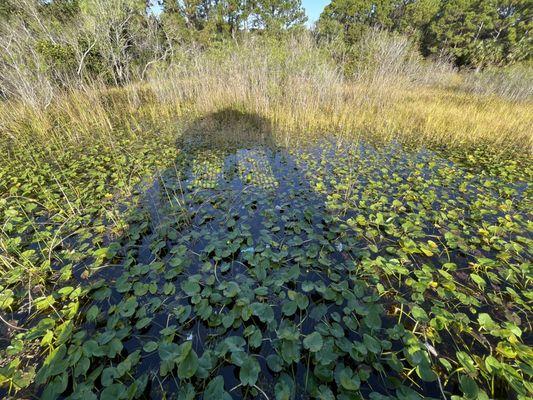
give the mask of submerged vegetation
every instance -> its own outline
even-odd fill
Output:
[[[5,398],[82,399],[347,399],[527,399],[533,397],[532,304],[532,192],[531,69],[525,64],[473,74],[445,61],[422,59],[412,38],[376,29],[363,30],[348,52],[299,30],[283,31],[302,18],[294,0],[281,21],[271,20],[264,7],[254,23],[277,26],[273,35],[260,31],[240,36],[227,27],[231,42],[218,38],[208,47],[199,39],[219,25],[205,25],[189,43],[172,43],[170,61],[160,47],[155,59],[113,58],[127,54],[100,38],[87,54],[93,66],[81,64],[81,77],[15,63],[0,65],[13,73],[0,76],[0,141],[0,395]],[[59,47],[41,48],[63,58],[56,24],[45,21],[27,31],[12,31],[21,37],[33,30],[51,35]],[[21,51],[34,37],[12,38],[8,47],[42,63],[40,52]],[[121,77],[104,63],[113,59],[123,68]],[[23,0],[21,8],[34,17],[33,1]],[[83,26],[96,28],[97,8]],[[42,6],[65,7],[72,3],[53,1]],[[17,13],[8,17],[11,25],[19,22]],[[128,49],[140,43],[130,38]]]

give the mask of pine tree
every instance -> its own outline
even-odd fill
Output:
[[[385,29],[391,29],[394,24],[392,17],[395,6],[395,0],[333,0],[325,9],[320,18],[318,24],[319,32],[323,35],[330,36],[341,35],[346,42],[352,43],[358,40],[362,35],[364,31],[370,27],[377,27]]]
[[[276,32],[293,28],[303,27],[307,19],[304,9],[302,7],[301,0],[256,0],[254,10],[254,24],[256,28]]]
[[[317,28],[319,36],[330,38],[340,38],[345,43],[349,45],[358,41],[369,27],[374,27],[408,34],[414,37],[421,45],[421,49],[425,55],[439,55],[444,53],[453,57],[458,65],[466,65],[481,68],[488,65],[501,65],[533,58],[533,39],[530,33],[533,27],[531,15],[533,0],[334,0],[325,9],[320,18]]]
[[[446,0],[430,25],[427,35],[426,46],[427,52],[431,54],[446,52],[454,56],[458,64],[474,66],[478,68],[493,64],[500,65],[533,57],[532,56],[533,45],[531,37],[528,33],[533,27],[533,22],[530,17],[532,0],[507,0],[503,1],[491,0]]]

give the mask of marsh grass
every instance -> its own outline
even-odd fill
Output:
[[[524,63],[504,68],[490,68],[482,72],[476,73],[469,73],[463,74],[463,83],[462,87],[467,91],[477,94],[502,97],[511,101],[519,102],[527,99],[531,100],[533,96],[533,70],[531,64]]]
[[[498,153],[513,152],[529,152],[533,144],[530,122],[532,107],[530,102],[515,103],[498,97],[478,96],[442,88],[389,86],[383,93],[360,82],[338,84],[320,99],[313,98],[314,88],[312,83],[302,80],[285,85],[291,89],[278,94],[262,90],[254,85],[227,88],[226,84],[213,82],[205,88],[212,96],[202,96],[196,101],[179,96],[162,99],[158,96],[156,83],[101,91],[92,88],[82,92],[65,94],[45,110],[37,110],[22,104],[5,104],[0,111],[3,141],[11,149],[53,143],[59,151],[68,143],[87,145],[94,141],[103,141],[112,147],[116,144],[115,135],[143,136],[147,131],[168,131],[178,135],[181,122],[207,113],[229,108],[255,113],[270,120],[277,139],[284,144],[296,143],[328,134],[335,134],[350,138],[361,137],[389,141],[394,140],[422,146],[445,146],[450,148],[489,145]]]
[[[372,60],[364,62],[355,76],[347,77],[326,51],[307,37],[293,38],[284,42],[255,39],[210,50],[188,49],[183,59],[171,65],[155,66],[146,81],[133,83],[119,88],[109,88],[98,82],[61,92],[45,108],[33,107],[34,102],[11,101],[0,104],[0,124],[3,138],[11,143],[56,143],[59,149],[69,142],[86,145],[95,140],[104,141],[113,147],[116,134],[139,136],[148,131],[168,131],[177,133],[182,121],[229,108],[259,115],[271,121],[277,139],[286,144],[326,134],[336,134],[353,137],[363,136],[386,141],[394,140],[419,145],[456,147],[490,145],[498,152],[530,151],[532,144],[530,121],[532,105],[530,100],[515,101],[504,95],[481,95],[464,90],[469,78],[455,72],[443,63],[431,63],[421,60],[411,53],[408,43],[396,40],[388,42],[377,34],[369,38],[360,53],[372,54]]]

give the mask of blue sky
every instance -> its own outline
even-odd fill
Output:
[[[302,0],[302,3],[305,9],[309,19],[308,23],[311,24],[317,21],[319,17],[326,5],[330,3],[330,0]]]

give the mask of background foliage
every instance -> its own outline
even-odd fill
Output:
[[[504,65],[530,59],[532,54],[532,42],[530,32],[533,25],[531,12],[533,4],[530,0],[396,0],[334,0],[326,8],[318,24],[318,31],[320,35],[329,39],[341,37],[348,46],[357,42],[370,27],[376,27],[412,36],[418,41],[420,49],[425,56],[451,56],[457,65],[463,65],[481,68],[490,65]]]
[[[97,80],[106,84],[119,85],[145,79],[148,71],[159,64],[172,65],[180,62],[192,49],[226,46],[231,42],[240,41],[252,35],[269,36],[279,39],[306,30],[306,16],[300,0],[189,0],[175,1],[116,0],[112,1],[96,0],[5,0],[0,9],[0,93],[5,97],[17,97],[34,104],[47,106],[59,87],[76,86]],[[312,32],[316,38],[349,75],[357,72],[361,62],[366,62],[369,32],[379,30],[409,42],[412,50],[432,59],[445,60],[458,66],[475,67],[477,71],[490,67],[499,67],[520,63],[529,69],[533,46],[530,33],[532,0],[481,1],[477,0],[334,0],[326,8]]]

